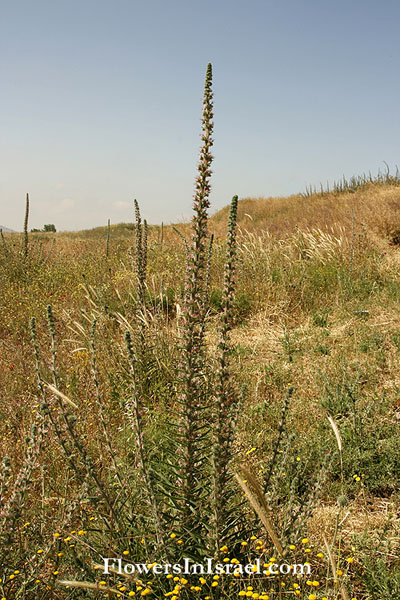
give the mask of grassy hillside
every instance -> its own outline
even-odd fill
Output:
[[[400,182],[394,178],[392,183],[367,183],[356,189],[338,193],[330,192],[316,193],[310,196],[296,195],[284,198],[247,198],[240,201],[238,215],[238,223],[241,228],[257,233],[263,230],[277,237],[286,237],[298,229],[304,230],[317,228],[334,234],[351,235],[353,223],[363,226],[369,234],[391,240],[396,237],[400,228]],[[212,223],[223,228],[228,214],[228,206],[214,215],[211,220]]]
[[[285,238],[299,229],[304,231],[314,229],[319,229],[328,233],[350,236],[356,224],[377,239],[396,243],[400,243],[400,179],[391,176],[387,182],[371,181],[352,189],[340,192],[326,191],[310,195],[300,194],[287,197],[253,198],[244,198],[240,200],[238,208],[238,227],[244,231],[255,233],[267,232],[277,238]],[[229,205],[210,216],[209,227],[214,234],[224,236],[229,212]],[[86,239],[105,239],[107,235],[107,225],[80,232],[62,232],[60,236],[70,239],[82,237]],[[189,233],[189,222],[170,225],[152,225],[158,236],[174,236],[173,226],[185,233]],[[133,236],[134,223],[111,224],[110,233],[116,238]]]
[[[400,228],[400,186],[375,183],[350,192],[239,201],[238,211],[237,288],[232,310],[233,326],[229,355],[233,393],[241,398],[231,455],[231,473],[245,465],[264,487],[267,516],[285,549],[288,564],[309,562],[313,570],[309,578],[285,576],[258,579],[254,576],[200,580],[138,582],[117,575],[97,577],[92,563],[101,563],[101,556],[130,557],[133,562],[161,561],[161,547],[177,562],[183,556],[213,555],[213,520],[198,534],[210,542],[210,548],[194,550],[192,537],[177,518],[182,480],[172,464],[181,447],[174,435],[180,407],[183,289],[186,255],[184,243],[172,226],[148,228],[147,284],[140,314],[137,266],[139,251],[131,224],[111,227],[107,244],[107,228],[71,234],[30,234],[27,259],[23,254],[20,235],[5,235],[0,256],[0,454],[4,458],[1,485],[3,529],[0,588],[5,598],[102,598],[118,586],[118,596],[151,594],[155,597],[204,598],[271,597],[384,599],[400,597],[399,541],[400,427],[400,287],[398,235]],[[246,563],[258,556],[269,565],[280,558],[276,547],[237,483],[230,480],[224,497],[234,523],[220,556]],[[209,227],[215,233],[205,325],[206,361],[209,385],[217,375],[219,317],[224,309],[223,277],[228,211],[227,207],[210,218]],[[161,511],[163,545],[158,544],[153,502]],[[86,587],[64,587],[58,580],[84,580]],[[206,519],[210,491],[205,490],[203,510]],[[189,224],[176,226],[188,237]],[[123,336],[131,331],[132,351]],[[335,437],[328,415],[339,430]],[[30,319],[35,318],[33,342]],[[137,436],[138,417],[143,431]]]

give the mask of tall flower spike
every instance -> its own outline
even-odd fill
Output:
[[[29,195],[27,192],[26,197],[25,217],[24,220],[24,251],[23,249],[24,255],[24,259],[27,259],[28,253],[28,230],[29,208]]]
[[[234,437],[234,410],[238,396],[236,391],[231,387],[229,364],[230,343],[229,336],[232,325],[232,318],[235,284],[236,231],[238,196],[234,196],[231,203],[228,226],[227,251],[224,273],[223,307],[219,323],[218,364],[216,391],[213,406],[214,439],[213,444],[213,494],[214,516],[213,530],[216,551],[224,541],[224,534],[230,519],[232,511],[229,500],[232,495],[230,484],[231,477],[228,470],[231,457],[231,450]]]
[[[161,513],[159,509],[154,488],[152,481],[148,458],[144,440],[144,421],[143,417],[144,409],[140,392],[139,372],[139,367],[132,343],[130,331],[126,331],[125,336],[125,341],[129,359],[132,379],[132,393],[126,405],[127,415],[132,427],[135,438],[136,448],[136,458],[142,482],[145,488],[147,495],[147,500],[150,506],[154,523],[156,530],[157,543],[159,548],[163,547],[162,535],[163,527],[160,517]]]
[[[135,198],[134,202],[136,223],[135,230],[136,269],[138,282],[138,296],[139,304],[143,310],[144,305],[145,295],[147,260],[147,222],[142,223],[138,201]]]
[[[109,257],[109,253],[110,235],[110,219],[108,219],[107,227],[106,246],[105,255],[106,253],[106,259],[110,258]]]
[[[194,215],[192,221],[192,237],[187,262],[187,268],[183,314],[183,333],[181,378],[182,388],[182,426],[183,430],[182,449],[182,464],[183,520],[182,525],[191,536],[199,525],[196,512],[204,492],[202,481],[207,453],[205,446],[204,410],[206,403],[204,364],[204,309],[206,277],[207,221],[208,215],[212,156],[210,151],[213,143],[212,135],[213,129],[212,68],[210,63],[207,68],[204,92],[200,157],[194,195]]]

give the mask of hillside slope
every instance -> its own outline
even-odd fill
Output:
[[[316,229],[346,237],[351,236],[354,228],[361,229],[374,238],[400,244],[400,183],[371,183],[363,185],[354,191],[331,192],[315,193],[307,197],[300,194],[287,197],[265,197],[240,199],[238,206],[238,223],[240,230],[255,233],[267,232],[276,238],[282,239],[292,235],[298,229],[304,231]],[[178,239],[174,226],[185,235],[189,234],[190,222],[150,226],[159,240]],[[209,218],[209,230],[219,237],[225,236],[229,208],[228,204]],[[102,239],[107,235],[107,226],[101,226],[88,230],[73,232],[62,232],[56,237]],[[128,238],[133,235],[134,227],[132,222],[112,224],[110,231],[111,238],[124,237]]]
[[[388,238],[397,242],[398,232],[400,228],[400,185],[371,183],[363,186],[358,190],[339,193],[327,192],[306,197],[299,195],[295,195],[287,197],[253,198],[245,198],[240,200],[238,210],[238,221],[240,228],[253,232],[266,231],[277,237],[285,237],[291,234],[298,228],[302,230],[315,229],[337,233],[351,233],[354,222],[362,223],[366,230],[381,237]],[[211,217],[212,227],[217,231],[223,231],[228,217],[228,205]]]

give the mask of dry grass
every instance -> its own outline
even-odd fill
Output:
[[[396,548],[399,540],[399,500],[393,487],[395,458],[390,436],[395,440],[400,382],[399,253],[395,236],[400,228],[400,187],[369,184],[353,193],[242,200],[239,204],[239,293],[242,299],[232,337],[236,375],[249,386],[239,422],[238,453],[258,474],[266,464],[276,432],[285,391],[290,383],[294,388],[288,418],[288,430],[296,439],[294,451],[310,489],[317,474],[312,464],[336,447],[326,416],[331,413],[342,435],[346,490],[349,500],[343,512],[341,530],[343,544],[348,554],[361,532],[370,537],[393,516],[387,535]],[[127,440],[121,437],[122,426],[117,419],[119,402],[124,392],[123,331],[133,318],[132,295],[135,283],[132,261],[132,229],[129,224],[111,227],[109,261],[105,257],[106,227],[87,232],[31,235],[30,241],[41,238],[45,251],[56,238],[54,258],[44,269],[26,275],[6,261],[0,264],[2,295],[0,301],[0,368],[3,376],[0,382],[0,454],[10,456],[14,473],[20,466],[24,440],[39,404],[28,325],[31,315],[36,317],[44,364],[47,370],[50,357],[44,313],[47,304],[52,303],[60,342],[58,359],[62,369],[60,390],[52,388],[54,409],[57,396],[79,408],[79,427],[85,434],[96,459],[101,465],[103,435],[93,401],[94,390],[90,382],[90,358],[87,349],[88,323],[96,315],[102,334],[98,343],[98,360],[105,391],[104,406],[110,426],[110,438],[123,460]],[[149,228],[149,291],[155,314],[164,301],[165,290],[172,289],[169,323],[165,326],[166,340],[177,335],[179,307],[185,252],[182,241],[171,226]],[[52,436],[43,456],[49,467],[43,492],[41,474],[37,472],[26,509],[32,521],[38,506],[48,508],[46,526],[50,529],[54,518],[63,515],[63,506],[73,499],[76,492],[62,477],[63,470],[56,441]],[[304,533],[312,540],[313,548],[323,550],[323,533],[332,540],[338,512],[337,497],[341,493],[339,468],[335,462]],[[227,208],[212,217],[209,228],[217,235],[210,287],[215,291],[221,278]],[[148,407],[155,438],[165,408],[161,401],[158,407]],[[353,429],[360,418],[363,438],[370,444],[362,456]],[[215,341],[216,304],[210,315],[207,341]],[[166,378],[173,378],[175,365],[161,359],[157,366],[167,372]],[[352,479],[362,463],[367,465],[363,486]],[[278,497],[272,519],[279,520],[283,499]],[[7,241],[18,248],[20,235],[5,235]],[[76,521],[63,523],[65,533],[78,526]],[[189,224],[179,224],[178,229],[187,237]]]
[[[274,237],[281,238],[289,236],[298,229],[305,231],[317,229],[340,236],[345,230],[347,236],[352,236],[353,218],[356,224],[364,224],[367,231],[375,236],[387,238],[394,235],[400,228],[400,187],[370,184],[354,192],[348,192],[338,195],[333,193],[320,195],[316,194],[306,199],[300,195],[294,195],[289,197],[255,198],[246,198],[239,201],[238,222],[241,228],[251,232],[269,231]],[[211,220],[216,232],[221,232],[227,216],[226,207],[213,216]]]

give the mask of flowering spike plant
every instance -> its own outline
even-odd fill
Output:
[[[182,390],[181,398],[183,431],[181,453],[182,453],[181,476],[183,499],[182,525],[188,533],[198,530],[199,522],[196,512],[204,492],[203,480],[206,451],[205,442],[204,413],[207,401],[205,387],[204,356],[204,311],[206,276],[207,219],[208,215],[212,156],[211,152],[213,123],[212,66],[208,64],[206,74],[203,103],[202,132],[202,142],[194,200],[194,215],[192,221],[192,235],[187,262],[183,316],[181,380]]]
[[[219,326],[218,359],[218,366],[213,403],[213,431],[214,435],[213,452],[213,472],[214,530],[216,550],[225,542],[223,535],[231,510],[228,500],[230,495],[229,484],[231,477],[229,473],[234,435],[234,406],[239,395],[232,387],[229,368],[229,358],[230,348],[229,335],[232,325],[234,293],[235,287],[236,228],[238,196],[234,196],[231,203],[228,226],[227,245],[227,254],[224,273],[224,284],[223,303]]]
[[[208,64],[204,89],[201,150],[195,189],[191,239],[188,244],[181,327],[177,321],[174,336],[168,338],[168,328],[159,327],[162,312],[154,314],[147,295],[147,255],[148,225],[141,218],[139,205],[135,199],[135,259],[136,283],[131,321],[121,312],[112,316],[125,331],[125,355],[121,363],[120,346],[117,341],[118,367],[125,387],[119,403],[118,428],[122,439],[115,438],[106,414],[107,381],[113,380],[115,373],[100,372],[97,357],[97,330],[110,318],[108,312],[95,309],[96,290],[86,288],[93,315],[82,313],[90,325],[90,331],[84,332],[85,355],[89,356],[87,389],[102,433],[100,445],[106,448],[109,459],[106,469],[99,459],[76,417],[79,408],[60,388],[64,385],[65,375],[60,369],[58,334],[51,305],[47,307],[47,318],[50,335],[50,360],[48,364],[52,383],[46,383],[42,374],[34,320],[31,324],[39,392],[42,398],[42,410],[67,460],[66,465],[79,491],[86,490],[98,508],[101,525],[97,539],[114,547],[118,540],[126,540],[126,552],[144,560],[167,558],[170,563],[186,556],[200,559],[234,537],[242,539],[241,519],[247,516],[240,505],[239,493],[233,488],[229,468],[232,460],[236,410],[240,394],[231,383],[229,334],[232,324],[235,278],[237,197],[233,197],[229,218],[222,309],[218,325],[219,339],[214,358],[208,351],[206,333],[210,315],[209,296],[213,239],[207,232],[210,187],[213,120],[212,69]],[[159,418],[155,409],[160,402],[170,403],[159,434],[153,422]],[[213,599],[220,595],[214,580]],[[166,363],[167,374],[159,375]],[[150,444],[155,435],[159,443]],[[180,363],[177,376],[173,369]]]
[[[145,489],[147,498],[146,499],[150,507],[156,532],[157,544],[162,546],[162,530],[161,513],[157,504],[156,495],[152,481],[151,472],[144,440],[144,409],[141,396],[140,371],[140,365],[134,351],[130,332],[126,330],[125,339],[126,345],[130,362],[131,377],[132,383],[132,392],[130,397],[126,404],[126,412],[134,434],[136,447],[136,457],[142,484]]]
[[[26,194],[25,207],[25,214],[23,228],[23,233],[20,247],[5,237],[2,229],[0,227],[0,236],[1,240],[0,249],[0,265],[3,260],[10,278],[15,281],[23,281],[30,282],[35,279],[38,275],[53,257],[53,251],[55,247],[55,239],[53,238],[46,253],[44,251],[44,244],[38,237],[33,244],[29,241],[28,228],[30,205],[29,194]]]
[[[138,202],[135,198],[134,203],[136,224],[135,227],[135,247],[136,269],[138,284],[138,297],[139,305],[143,306],[145,294],[146,266],[147,264],[147,223],[143,226]]]
[[[15,523],[21,515],[26,501],[27,493],[31,485],[31,480],[34,470],[38,467],[40,454],[46,437],[47,431],[46,425],[44,419],[40,417],[39,424],[33,423],[30,435],[27,440],[25,454],[22,465],[14,482],[9,496],[7,500],[2,506],[0,510],[0,527],[2,546],[12,543],[15,527]]]
[[[23,252],[25,261],[28,257],[28,231],[29,209],[29,195],[27,192],[26,197],[25,213],[24,224],[24,241]]]
[[[108,219],[107,226],[106,242],[105,253],[106,259],[110,258],[109,257],[110,238],[111,228],[110,223],[110,219]]]

